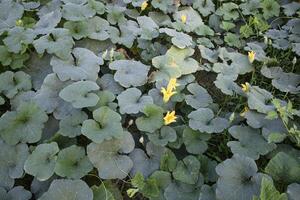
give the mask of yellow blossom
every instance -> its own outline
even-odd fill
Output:
[[[246,105],[243,110],[240,114],[241,117],[244,117],[245,115],[249,110],[249,109]]]
[[[245,93],[249,92],[250,88],[250,84],[247,82],[245,84],[241,84],[242,88],[242,89]]]
[[[163,87],[161,88],[161,92],[163,95],[163,100],[165,103],[168,102],[171,97],[175,94],[176,94],[176,91],[168,90],[167,90]]]
[[[142,11],[146,9],[148,5],[148,3],[149,2],[145,1],[141,4],[141,9]]]
[[[16,21],[16,26],[23,26],[23,21],[20,19]]]
[[[256,53],[254,51],[250,51],[249,53],[248,51],[248,58],[250,63],[253,63],[255,59]]]
[[[170,123],[176,122],[177,117],[175,115],[175,111],[169,112],[169,110],[163,119],[164,119],[164,124],[167,125],[172,124]]]
[[[179,86],[179,84],[177,84],[177,79],[175,78],[171,78],[169,81],[167,88],[167,90],[171,91],[176,89],[177,86]]]
[[[184,13],[183,15],[182,13],[181,18],[182,23],[186,23],[187,19],[187,17]]]

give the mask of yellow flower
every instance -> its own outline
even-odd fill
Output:
[[[163,119],[164,119],[164,124],[167,125],[172,124],[170,123],[176,122],[177,117],[175,115],[175,111],[170,112],[168,111],[166,115]]]
[[[149,2],[145,1],[141,4],[141,9],[142,11],[146,9],[148,5],[148,3]]]
[[[171,78],[169,81],[167,88],[167,90],[171,91],[176,89],[177,86],[179,86],[179,84],[177,84],[177,79],[175,78]]]
[[[242,89],[245,93],[249,92],[250,88],[250,84],[247,82],[245,84],[241,84],[242,88]]]
[[[248,58],[250,63],[253,63],[255,59],[256,53],[254,51],[250,51],[249,53],[248,51]]]
[[[163,95],[163,100],[165,103],[168,102],[171,97],[175,94],[176,94],[176,91],[168,90],[167,90],[163,87],[161,88],[161,92]]]
[[[20,19],[16,21],[16,26],[23,26],[23,21]]]
[[[240,114],[241,117],[244,117],[245,115],[249,110],[249,109],[246,105],[243,110]]]
[[[181,18],[182,23],[186,23],[187,19],[187,17],[184,13],[183,15],[182,13]]]

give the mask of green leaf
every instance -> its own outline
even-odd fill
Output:
[[[81,108],[95,106],[100,98],[92,91],[95,91],[99,89],[99,87],[95,82],[89,81],[79,81],[71,84],[66,87],[62,90],[60,91],[59,96],[60,97],[67,102],[71,103],[75,108]]]
[[[46,192],[37,200],[48,200],[61,199],[80,200],[93,200],[93,192],[85,182],[81,180],[60,179],[55,179],[51,184],[47,192]]]
[[[11,99],[12,98],[17,94],[22,91],[27,91],[31,89],[32,87],[30,76],[22,71],[15,72],[15,73],[11,71],[7,71],[0,74],[0,92],[4,94],[6,97]]]
[[[60,120],[59,125],[59,131],[58,129],[59,134],[72,138],[81,135],[81,129],[83,121],[87,120],[88,118],[87,114],[83,112],[77,112],[73,113],[69,116]]]
[[[17,186],[13,188],[9,191],[7,193],[6,190],[0,187],[0,195],[3,200],[30,200],[32,196],[31,192],[25,190],[23,186]]]
[[[199,11],[201,15],[205,17],[209,15],[210,14],[215,12],[215,5],[213,1],[211,0],[195,0],[193,4],[193,7]]]
[[[273,181],[269,179],[265,178],[262,179],[261,187],[260,200],[275,200],[273,199],[280,200],[288,200],[287,194],[284,193],[280,194],[280,192],[276,190],[275,186],[273,185]]]
[[[82,21],[89,18],[94,16],[96,13],[96,11],[91,8],[88,4],[82,4],[70,3],[68,2],[62,6],[62,10],[63,18],[64,18],[70,21]]]
[[[186,157],[181,161],[177,162],[177,165],[174,171],[173,172],[174,179],[178,180],[184,183],[190,184],[194,184],[197,183],[200,171],[200,163],[198,159],[195,157],[190,155]]]
[[[225,37],[224,36],[224,41],[230,46],[239,48],[243,45],[242,44],[240,40],[239,35],[231,33],[227,33]]]
[[[77,179],[81,178],[86,175],[89,171],[91,171],[93,167],[85,153],[85,148],[73,145],[71,146],[66,148],[60,151],[58,155],[56,164],[55,169],[55,173],[62,177],[72,178],[73,179]]]
[[[122,138],[123,134],[123,130],[121,122],[121,116],[116,112],[110,109],[109,107],[103,106],[93,111],[93,119],[89,119],[84,121],[82,125],[82,129],[81,130],[83,135],[84,135],[96,143],[101,143],[105,140],[110,140],[113,138]]]
[[[145,106],[142,112],[143,112],[145,116],[140,117],[136,119],[136,124],[138,129],[141,131],[152,133],[158,129],[163,126],[163,114],[164,110],[160,107],[153,104],[149,104]]]
[[[103,41],[109,38],[109,27],[110,27],[108,22],[104,19],[97,16],[94,17],[88,20],[88,31],[86,30],[88,34],[88,37],[95,40]]]
[[[24,168],[25,172],[35,177],[40,181],[44,181],[50,178],[54,173],[57,158],[56,154],[59,152],[59,148],[57,144],[58,143],[53,142],[52,143],[46,144],[42,144],[38,145],[32,153],[27,159],[25,163]]]
[[[22,27],[14,27],[14,28],[9,30],[8,33],[7,37],[3,39],[3,43],[8,47],[8,51],[11,52],[15,53],[19,53],[25,49],[26,49],[27,45],[31,44],[36,36],[32,29],[25,29]]]
[[[274,16],[279,16],[280,10],[280,6],[277,1],[271,0],[264,0],[261,2],[261,6],[263,10],[263,15],[265,19],[268,19]]]
[[[243,156],[238,155],[234,155],[231,159],[228,159],[219,164],[216,168],[216,171],[219,176],[217,183],[217,187],[216,192],[217,199],[230,200],[247,200],[251,199],[254,195],[258,196],[260,192],[261,182],[262,178],[266,175],[257,172],[257,168],[256,164],[253,159]]]
[[[274,180],[275,181],[279,181],[286,184],[289,184],[300,181],[300,159],[289,154],[287,154],[283,152],[279,152],[270,160],[265,169],[265,172],[269,174]]]
[[[192,37],[186,34],[181,32],[177,32],[176,30],[167,28],[162,28],[158,30],[160,31],[158,32],[162,33],[166,33],[167,35],[172,37],[171,42],[172,40],[172,44],[181,49],[183,49],[189,47],[193,45],[193,42]]]
[[[99,144],[95,143],[90,143],[87,147],[87,153],[89,158],[92,163],[98,170],[99,177],[103,179],[123,179],[128,176],[128,174],[133,166],[132,160],[126,154],[131,152],[134,148],[134,141],[130,133],[124,130],[124,133],[120,139],[114,139],[106,140]]]
[[[159,70],[158,77],[163,77],[158,79],[164,79],[168,80],[170,78],[177,78],[183,75],[185,75],[193,73],[199,70],[199,64],[197,61],[189,57],[194,54],[194,50],[190,48],[180,49],[174,46],[172,46],[166,53],[165,55],[159,56],[153,58],[152,61],[153,66]]]
[[[69,21],[65,22],[63,27],[66,29],[67,29],[71,32],[70,33],[74,39],[79,40],[88,36],[89,34],[90,36],[91,30],[89,29],[89,25],[88,21]]]
[[[116,73],[114,75],[114,79],[124,87],[129,88],[127,87],[133,86],[135,87],[144,85],[147,81],[148,77],[147,77],[150,66],[144,64],[138,61],[130,60],[118,60],[111,63],[110,62],[109,68],[113,70],[116,70]]]
[[[190,128],[185,128],[183,132],[183,141],[185,145],[188,152],[194,154],[201,154],[205,152],[208,148],[208,146],[206,142],[207,141],[211,138],[210,134],[204,133],[198,132],[200,131],[195,131]]]
[[[221,7],[216,10],[216,14],[219,15],[223,16],[223,19],[226,20],[236,20],[239,16],[239,12],[236,10],[240,7],[236,4],[231,2],[229,3],[223,3]]]
[[[229,123],[227,119],[219,117],[215,117],[213,112],[211,109],[207,108],[200,108],[195,111],[193,111],[188,115],[189,121],[189,126],[194,130],[199,130],[200,132],[213,133],[219,133],[221,132],[229,126]]]
[[[299,198],[300,190],[300,184],[296,183],[293,183],[293,184],[288,185],[287,191],[288,197],[289,200],[297,200],[298,196]]]
[[[276,145],[273,143],[268,143],[260,133],[259,130],[253,129],[247,126],[234,126],[229,129],[229,132],[234,138],[240,140],[238,141],[230,141],[226,144],[231,148],[232,153],[246,156],[251,158],[255,160],[259,159],[260,155],[265,155],[276,148]]]
[[[24,7],[20,4],[18,2],[10,1],[1,1],[0,6],[0,11],[1,15],[0,20],[0,34],[1,34],[6,30],[15,26],[16,20],[21,19],[24,12]]]
[[[245,38],[248,38],[254,34],[254,32],[251,26],[250,26],[246,24],[246,25],[241,26],[240,31],[241,36]]]
[[[9,144],[13,145],[19,143],[19,142],[24,143],[36,143],[41,139],[42,131],[44,127],[44,123],[48,120],[47,114],[43,111],[34,103],[22,103],[17,109],[16,111],[8,111],[1,116],[0,121],[0,134],[3,139]]]
[[[68,60],[63,60],[53,56],[50,63],[53,68],[53,72],[55,72],[61,81],[71,80],[76,81],[83,80],[87,80],[96,81],[98,77],[98,73],[100,70],[100,66],[98,66],[103,64],[103,59],[97,56],[91,51],[87,49],[83,48],[75,48],[72,52],[73,57],[72,55]]]
[[[139,89],[135,88],[129,88],[120,94],[119,94],[117,98],[120,109],[120,113],[123,114],[125,113],[130,114],[136,114],[143,110],[146,105],[149,104],[153,104],[153,102],[152,97],[144,95],[142,97],[142,93]]]
[[[171,172],[176,168],[177,162],[178,161],[175,154],[174,153],[174,152],[169,149],[167,149],[162,156],[160,162],[160,169],[164,171],[169,171]]]
[[[167,126],[163,126],[160,130],[153,133],[149,133],[148,136],[149,140],[154,144],[156,145],[165,146],[170,142],[175,142],[177,138],[177,135],[175,130],[171,127]]]
[[[117,197],[119,198],[121,200],[123,199],[117,187],[113,184],[109,182],[101,182],[103,183],[99,186],[95,186],[95,185],[90,188],[94,191],[93,192],[94,200],[99,200],[103,199],[108,200],[118,200]],[[119,193],[118,196],[115,194],[116,190]]]
[[[37,53],[42,54],[46,51],[50,54],[54,54],[60,58],[63,59],[68,59],[70,55],[74,42],[72,38],[68,29],[60,28],[56,28],[50,33],[46,35],[41,37],[33,42],[33,44],[37,52]]]
[[[99,200],[103,199],[108,200],[123,200],[122,194],[121,193],[118,188],[118,185],[110,181],[103,181],[101,185],[99,187],[95,186],[95,185],[91,187],[93,191],[94,196],[94,200]]]
[[[15,181],[13,180],[16,178],[21,178],[23,175],[23,167],[26,160],[29,154],[27,145],[25,144],[19,144],[12,146],[6,143],[0,139],[0,177],[1,181],[0,184],[0,188],[2,187],[8,190],[9,189],[13,187]]]
[[[210,105],[213,101],[210,95],[205,88],[196,83],[192,83],[187,86],[188,91],[192,93],[192,95],[185,95],[185,99],[186,103],[196,109],[206,107]]]
[[[235,27],[235,24],[231,22],[226,21],[222,21],[222,25],[221,23],[220,28],[221,28],[226,31],[227,31],[227,32]]]
[[[258,112],[267,114],[269,112],[274,110],[274,106],[270,103],[267,103],[272,100],[273,96],[270,92],[264,89],[262,89],[256,86],[251,87],[249,93],[247,93],[248,98],[248,102],[249,108],[253,110],[257,110]]]
[[[177,21],[173,22],[173,27],[179,31],[192,32],[201,25],[203,25],[204,24],[201,17],[197,11],[196,11],[191,7],[183,7],[183,9],[178,11],[173,14],[173,18]],[[186,23],[182,22],[181,17],[183,15],[187,16],[186,17]]]
[[[52,11],[40,17],[40,20],[35,24],[34,28],[34,32],[37,34],[48,34],[52,32],[60,21],[62,16],[62,15],[59,9]]]
[[[140,38],[146,40],[150,40],[159,36],[159,31],[158,33],[159,26],[155,23],[151,17],[143,16],[139,16],[141,17],[137,17],[137,20],[140,26],[141,30],[141,34]]]
[[[146,143],[146,152],[143,150],[139,148],[134,149],[129,155],[133,162],[133,167],[130,173],[131,177],[138,173],[142,173],[144,177],[149,177],[154,171],[158,170],[160,166],[160,162],[161,158],[166,150],[164,147],[159,146],[155,145],[151,142]]]

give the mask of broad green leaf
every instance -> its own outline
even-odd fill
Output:
[[[88,118],[87,114],[83,112],[75,112],[69,116],[60,120],[59,125],[59,134],[72,138],[77,136],[81,135],[81,129],[83,121],[87,120]]]
[[[230,141],[226,144],[231,148],[232,153],[246,156],[251,158],[255,160],[259,159],[260,155],[265,155],[276,148],[276,145],[273,143],[268,143],[263,137],[257,129],[253,129],[249,127],[245,126],[234,126],[229,129],[229,132],[234,138],[240,140],[238,141]]]
[[[0,134],[3,139],[9,144],[15,145],[20,142],[23,143],[36,143],[41,139],[42,131],[44,127],[44,123],[48,120],[47,114],[43,111],[34,103],[22,103],[17,109],[16,111],[8,111],[1,116],[0,121]]]
[[[62,177],[72,178],[73,179],[77,179],[81,178],[86,175],[89,171],[91,171],[93,167],[85,153],[85,148],[73,145],[71,146],[66,148],[62,150],[58,153],[57,159],[55,167],[55,173]]]
[[[185,95],[185,99],[186,103],[196,109],[209,106],[213,101],[210,95],[205,88],[196,83],[192,83],[187,86],[188,91],[193,94],[191,95]]]
[[[59,9],[56,10],[52,11],[40,17],[40,20],[35,24],[34,28],[34,32],[37,34],[48,34],[52,32],[58,24],[60,22],[62,15]]]
[[[32,87],[30,76],[22,71],[15,72],[15,73],[11,71],[7,71],[0,74],[0,92],[4,94],[6,97],[11,99],[12,98],[17,94],[22,91],[27,91],[31,89]]]
[[[11,52],[15,53],[19,53],[28,47],[26,46],[30,44],[31,44],[36,36],[32,29],[25,29],[22,27],[14,27],[14,28],[9,30],[8,33],[7,37],[3,39],[3,43],[8,47],[8,51]]]
[[[128,176],[128,174],[133,166],[132,160],[126,154],[131,152],[134,148],[134,141],[130,133],[124,130],[123,136],[118,139],[114,139],[106,140],[99,144],[95,143],[90,143],[87,147],[87,153],[89,158],[92,163],[98,170],[99,177],[103,179],[123,179]]]
[[[130,60],[118,60],[111,63],[110,62],[109,68],[113,70],[116,70],[116,73],[114,75],[114,79],[121,85],[127,88],[131,86],[135,86],[135,87],[144,85],[147,82],[149,69],[150,69],[150,66],[144,64],[138,61]]]
[[[103,106],[93,111],[93,119],[88,119],[83,122],[81,131],[83,135],[84,135],[90,139],[94,142],[100,144],[105,140],[110,140],[114,138],[119,139],[123,137],[123,130],[121,122],[121,116],[116,112],[110,109],[109,107]]]
[[[257,172],[257,168],[256,164],[253,159],[243,156],[238,155],[234,155],[231,159],[228,159],[219,164],[216,168],[216,171],[219,176],[217,183],[216,193],[217,199],[228,200],[247,200],[251,199],[254,195],[258,196],[260,192],[261,182],[262,178],[266,175]]]
[[[182,49],[180,49],[174,46],[172,46],[166,53],[165,55],[159,56],[153,58],[152,61],[153,66],[159,70],[159,74],[156,76],[161,76],[164,78],[162,79],[176,78],[180,77],[180,76],[193,73],[199,70],[199,64],[197,61],[189,57],[194,54],[194,50],[190,48]]]
[[[215,12],[215,5],[213,1],[211,0],[195,0],[193,4],[193,8],[197,9],[199,11],[201,15],[205,17],[214,12]]]
[[[285,153],[283,152],[279,152],[270,160],[265,169],[265,172],[269,174],[273,179],[275,181],[281,181],[282,183],[289,184],[296,182],[299,182],[300,178],[300,162],[299,158],[293,156]]]
[[[280,194],[280,192],[276,190],[275,185],[274,187],[273,181],[265,178],[262,179],[260,196],[259,200],[275,200],[273,199],[280,200],[288,200],[287,194],[284,193]]]
[[[47,192],[46,192],[37,200],[52,200],[57,199],[76,200],[93,200],[93,192],[85,182],[81,180],[60,179],[55,179],[51,184]]]
[[[135,123],[136,123],[138,129],[141,131],[152,133],[161,127],[162,127],[163,123],[163,112],[164,112],[162,108],[153,104],[149,104],[145,106],[142,112],[144,113],[144,116],[137,118]]]
[[[177,138],[176,131],[171,127],[167,126],[163,126],[160,130],[153,133],[149,133],[148,136],[149,139],[153,144],[161,146],[165,146],[170,142],[175,142]]]
[[[123,114],[125,113],[130,114],[136,114],[143,110],[146,105],[149,104],[153,104],[153,101],[151,97],[149,96],[143,95],[142,97],[142,93],[139,89],[135,88],[128,88],[128,89],[124,91],[120,94],[117,96],[118,102],[118,104],[120,108],[120,113]]]
[[[143,150],[139,148],[134,149],[129,155],[131,159],[133,162],[133,167],[130,173],[131,177],[138,173],[142,173],[145,178],[150,176],[154,171],[158,170],[160,166],[160,162],[161,158],[166,150],[164,147],[158,146],[150,142],[148,142],[146,146],[146,151]]]
[[[185,128],[183,132],[183,141],[188,152],[194,154],[201,154],[205,152],[208,148],[206,141],[208,141],[211,137],[210,135],[206,133],[202,133],[198,131],[193,130],[190,128]]]
[[[265,19],[268,19],[274,16],[279,16],[280,10],[280,6],[277,1],[269,0],[264,0],[262,1],[261,2],[261,6],[263,10],[263,15]]]
[[[15,181],[13,180],[16,178],[21,178],[23,175],[23,168],[25,161],[29,155],[28,148],[26,144],[19,144],[12,146],[6,143],[0,139],[0,180],[1,178],[0,187],[6,188],[5,189],[7,190],[13,187]]]
[[[287,191],[288,199],[291,200],[297,200],[298,196],[299,198],[300,190],[300,185],[298,183],[294,183],[289,185],[288,186]]]
[[[64,100],[70,103],[76,108],[81,108],[95,106],[100,98],[92,91],[95,91],[99,89],[99,87],[95,82],[89,81],[79,81],[71,84],[66,87],[59,93],[59,97],[60,97]]]
[[[1,1],[0,4],[0,34],[2,34],[2,33],[10,28],[14,27],[17,20],[21,18],[24,12],[24,7],[20,4],[17,2],[11,1],[7,1]]]
[[[56,154],[59,152],[59,148],[57,144],[58,143],[53,142],[52,143],[46,144],[42,144],[38,145],[32,153],[27,159],[25,163],[24,168],[25,172],[35,177],[40,181],[44,181],[50,178],[54,173],[57,158]]]
[[[174,179],[180,181],[184,183],[191,184],[195,184],[198,180],[199,175],[200,171],[200,163],[198,159],[195,157],[190,155],[186,157],[181,161],[177,162],[177,165],[174,171],[172,172]]]
[[[209,108],[200,108],[195,111],[193,111],[188,115],[189,121],[189,126],[194,130],[199,130],[200,132],[211,133],[219,133],[221,132],[229,126],[229,123],[227,119],[219,117],[215,117],[213,111]]]
[[[87,49],[83,48],[75,48],[72,52],[73,57],[72,55],[68,60],[63,60],[53,56],[50,63],[53,68],[53,72],[55,72],[61,81],[72,80],[76,81],[83,80],[87,80],[96,81],[98,77],[98,73],[100,70],[100,66],[98,66],[103,64],[103,59],[97,56],[91,51]]]
[[[32,196],[31,192],[27,191],[23,186],[17,186],[6,192],[6,190],[0,187],[0,195],[2,200],[30,200]]]
[[[60,58],[63,59],[68,59],[70,56],[71,50],[74,44],[74,42],[68,29],[60,28],[56,28],[50,33],[41,37],[33,42],[33,44],[37,52],[37,53],[42,54],[46,51],[50,54],[54,54]]]

